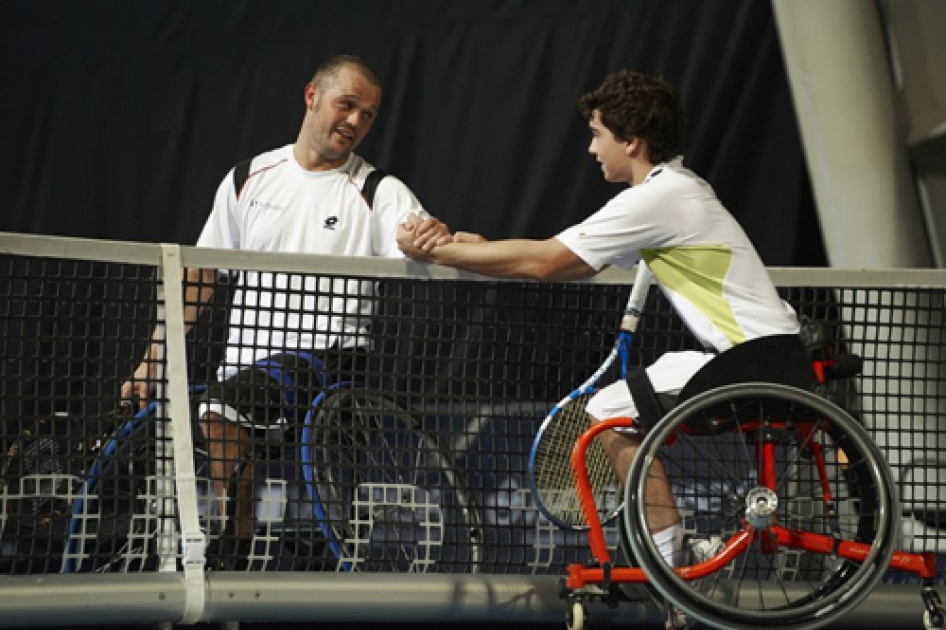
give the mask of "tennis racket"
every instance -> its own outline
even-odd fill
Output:
[[[621,378],[626,378],[629,349],[653,277],[644,262],[640,260],[636,278],[629,297],[614,346],[602,365],[579,387],[564,398],[552,409],[541,425],[533,442],[529,460],[529,470],[532,495],[540,512],[559,527],[574,530],[587,530],[570,464],[572,450],[579,437],[592,425],[585,409],[587,402],[597,390],[598,383],[616,362],[620,361]],[[623,492],[602,446],[595,440],[587,452],[586,464],[596,505],[603,523],[613,519],[621,509]]]

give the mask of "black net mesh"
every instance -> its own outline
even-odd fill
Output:
[[[441,572],[560,574],[566,564],[589,559],[585,534],[554,527],[537,511],[529,488],[528,459],[535,432],[553,405],[593,373],[612,347],[629,286],[620,284],[551,284],[443,279],[406,279],[319,273],[229,273],[204,275],[202,289],[213,289],[213,301],[187,335],[187,351],[200,525],[208,537],[208,566],[215,570]],[[162,400],[130,415],[118,414],[120,385],[135,371],[163,311],[155,267],[6,255],[0,257],[0,414],[2,442],[0,574],[156,570],[162,558],[181,556],[170,431]],[[938,289],[799,287],[784,290],[784,297],[807,320],[829,323],[810,350],[817,356],[860,355],[864,367],[859,375],[828,381],[823,394],[863,422],[888,459],[898,483],[904,517],[901,540],[904,550],[938,552],[946,517],[946,464],[944,460],[943,291]],[[647,365],[665,351],[698,347],[660,294],[653,290],[631,348],[631,366]],[[226,350],[228,333],[243,325],[244,372],[236,394],[220,377],[240,367]],[[241,290],[247,282],[279,287],[277,299]],[[608,543],[617,548],[617,523],[606,525]],[[266,318],[244,308],[255,301],[266,305]]]

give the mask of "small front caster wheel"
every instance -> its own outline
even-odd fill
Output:
[[[584,630],[587,617],[587,613],[585,605],[581,599],[575,598],[570,600],[566,615],[566,624],[567,630]]]
[[[933,630],[946,628],[946,616],[942,609],[938,609],[932,613],[928,610],[923,613],[923,622],[925,630]]]
[[[668,606],[665,621],[665,630],[687,630],[691,627],[688,619],[685,613],[672,605]]]

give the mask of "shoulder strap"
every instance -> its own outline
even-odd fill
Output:
[[[369,208],[372,208],[377,187],[382,179],[388,175],[385,171],[377,168],[367,175],[362,191],[362,195],[366,202]]]
[[[380,182],[388,174],[384,171],[377,168],[367,175],[362,191],[362,195],[369,207],[373,207],[373,203],[377,188]],[[252,158],[239,162],[234,168],[233,173],[233,182],[235,195],[239,198],[242,188],[248,178]]]
[[[234,193],[238,199],[243,187],[243,186],[248,178],[251,164],[253,158],[249,158],[239,163],[234,167],[233,174]]]

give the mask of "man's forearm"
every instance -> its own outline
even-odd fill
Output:
[[[429,251],[428,262],[455,267],[489,276],[505,278],[535,278],[536,272],[534,258],[523,254],[528,251],[529,241],[506,240],[501,241],[474,243],[449,243]]]
[[[184,318],[185,330],[189,331],[197,321],[204,307],[209,304],[213,296],[216,284],[220,275],[215,269],[187,269],[184,291]]]
[[[211,301],[214,291],[215,284],[219,275],[216,270],[208,269],[186,269],[184,273],[184,306],[183,313],[185,332],[189,332],[196,323],[204,307]],[[153,334],[151,343],[146,350],[143,358],[144,362],[156,361],[160,350],[159,346],[164,345],[164,339],[159,337],[159,329],[156,328]]]
[[[589,277],[596,272],[554,239],[539,241],[523,239],[511,239],[498,241],[467,243],[450,243],[431,249],[426,260],[433,263],[456,267],[479,274],[502,278],[550,281],[562,281]]]

